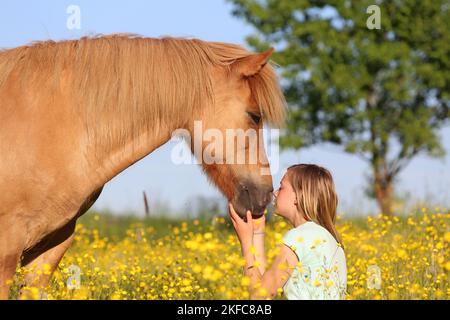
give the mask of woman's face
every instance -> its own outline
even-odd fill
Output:
[[[274,192],[275,208],[275,212],[279,215],[288,219],[292,221],[297,213],[296,201],[296,195],[289,181],[288,182],[287,174],[285,174],[282,179],[280,183],[280,187]]]

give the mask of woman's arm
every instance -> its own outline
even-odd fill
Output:
[[[255,260],[250,248],[242,246],[242,251],[246,262],[245,271],[245,275],[250,278],[250,299],[258,299],[273,298],[277,295],[280,288],[282,289],[292,273],[293,269],[297,266],[298,260],[297,256],[291,249],[284,245],[279,246],[279,253],[275,258],[270,268],[262,274],[257,267],[247,268],[253,265]]]
[[[297,255],[291,249],[285,245],[280,246],[279,254],[276,257],[271,267],[267,271],[263,272],[255,265],[256,260],[255,258],[256,248],[255,244],[259,241],[260,252],[264,252],[264,240],[255,240],[253,235],[254,231],[254,223],[250,211],[247,212],[247,222],[238,216],[230,203],[229,208],[230,217],[241,245],[242,254],[245,260],[244,274],[250,278],[250,295],[251,299],[272,298],[277,295],[278,289],[283,287],[291,274],[293,269],[298,263]],[[264,265],[265,263],[265,255],[264,257]]]
[[[265,247],[264,240],[265,242],[265,237],[264,233],[260,232],[262,233],[254,233],[253,239],[253,243],[255,250],[255,258],[257,267],[262,275],[264,273],[266,269],[266,260]]]
[[[265,214],[261,217],[253,220],[253,244],[255,248],[255,256],[256,264],[261,274],[264,274],[266,267],[265,241]]]

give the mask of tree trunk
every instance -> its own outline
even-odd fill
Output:
[[[375,197],[377,201],[383,215],[392,216],[393,214],[393,185],[391,177],[387,173],[375,173],[374,180],[374,185]]]

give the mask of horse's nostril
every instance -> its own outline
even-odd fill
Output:
[[[271,184],[265,184],[259,185],[248,181],[246,182],[240,182],[237,186],[239,196],[238,197],[238,201],[243,209],[241,210],[250,210],[257,215],[261,214],[264,210],[272,201],[274,188]]]

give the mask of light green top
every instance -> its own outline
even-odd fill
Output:
[[[299,260],[299,263],[292,272],[290,277],[283,287],[285,297],[290,300],[301,299],[299,300],[322,299],[344,299],[345,297],[347,278],[347,272],[345,255],[343,249],[339,246],[334,238],[328,230],[312,221],[309,221],[299,226],[288,231],[283,238],[283,242],[295,252]]]

